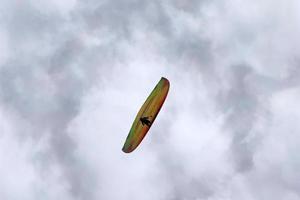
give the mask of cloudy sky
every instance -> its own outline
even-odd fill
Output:
[[[51,1],[31,0],[0,0],[0,200],[9,200],[154,200],[300,200],[300,107],[298,101],[300,97],[300,0],[167,0],[163,1],[121,0],[55,0]],[[171,84],[169,94],[162,110],[142,144],[132,154],[124,154],[121,150],[137,111],[153,88],[162,76],[167,77]]]

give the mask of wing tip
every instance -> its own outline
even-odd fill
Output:
[[[169,85],[170,85],[170,81],[165,77],[161,77],[161,80],[163,80]]]
[[[125,148],[125,145],[122,149],[123,152],[126,153],[131,153],[133,150],[129,148]]]

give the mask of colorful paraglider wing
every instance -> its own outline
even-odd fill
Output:
[[[170,84],[168,80],[166,78],[162,77],[161,79],[155,87],[139,111],[133,123],[131,128],[124,145],[122,149],[125,153],[129,153],[133,151],[141,142],[147,133],[149,129],[153,123],[163,104],[165,100],[168,93]]]

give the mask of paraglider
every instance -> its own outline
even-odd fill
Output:
[[[123,152],[128,153],[129,153],[136,149],[137,147],[141,142],[149,130],[158,114],[167,96],[169,90],[170,84],[168,80],[166,78],[162,77],[161,79],[155,87],[142,106],[137,115],[132,125],[124,145],[122,149]]]

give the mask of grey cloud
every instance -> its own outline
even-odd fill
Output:
[[[247,66],[240,65],[233,67],[230,83],[230,89],[220,96],[219,103],[222,107],[222,109],[226,109],[223,111],[228,114],[227,120],[225,122],[225,126],[230,129],[233,135],[232,148],[233,154],[237,164],[238,171],[244,171],[250,168],[251,169],[253,164],[252,161],[252,148],[248,145],[252,145],[247,142],[247,137],[251,132],[255,122],[257,115],[259,115],[259,110],[263,110],[259,106],[258,98],[251,90],[249,82],[249,78],[253,73],[251,68]]]
[[[21,138],[36,138],[38,143],[40,138],[49,137],[50,148],[41,155],[44,155],[37,164],[39,169],[46,169],[51,167],[51,165],[59,165],[64,173],[65,178],[70,186],[70,191],[74,198],[85,199],[92,199],[93,195],[92,188],[94,181],[89,168],[81,163],[75,151],[77,145],[68,131],[68,123],[78,114],[81,96],[88,87],[96,78],[97,70],[94,65],[90,66],[86,63],[82,66],[79,62],[86,62],[85,56],[90,56],[83,53],[86,49],[82,43],[72,32],[63,30],[65,28],[64,19],[59,23],[58,17],[42,13],[40,10],[34,9],[28,2],[16,7],[17,10],[13,11],[9,21],[7,22],[11,43],[15,49],[15,56],[11,58],[8,62],[1,67],[1,103],[11,111],[22,120],[14,122],[19,126],[17,133]],[[21,122],[30,123],[32,128],[24,132]],[[26,48],[32,41],[34,51],[26,52]],[[23,46],[20,50],[17,48]]]

